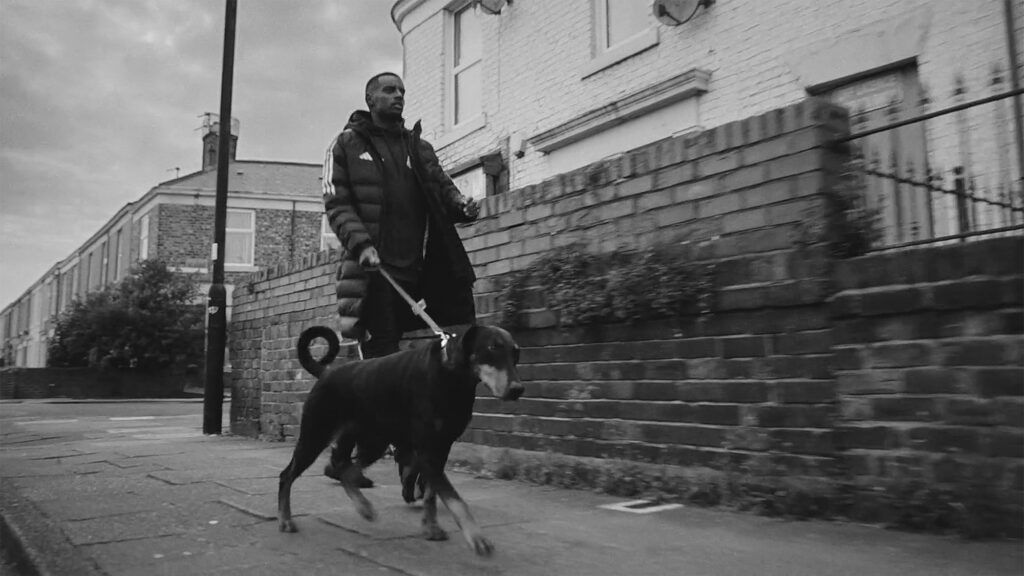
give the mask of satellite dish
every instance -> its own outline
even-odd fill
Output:
[[[656,0],[653,4],[653,12],[656,18],[663,24],[670,26],[678,26],[690,20],[701,6],[706,8],[711,6],[715,0]]]
[[[510,4],[510,0],[476,0],[479,6],[486,14],[493,15],[498,15],[508,2]]]

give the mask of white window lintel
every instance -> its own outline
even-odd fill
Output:
[[[696,97],[707,92],[711,74],[708,70],[693,68],[681,74],[648,87],[596,109],[587,112],[531,137],[529,141],[537,151],[547,153],[556,150],[634,118],[688,98]]]

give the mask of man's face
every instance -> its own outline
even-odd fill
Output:
[[[390,119],[400,119],[403,113],[405,88],[402,80],[394,76],[387,75],[379,78],[376,88],[366,95],[367,104],[371,113]]]

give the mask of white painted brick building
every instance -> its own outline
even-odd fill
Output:
[[[716,0],[678,27],[661,24],[653,15],[652,0],[511,0],[496,15],[486,14],[477,0],[398,0],[391,10],[404,44],[404,78],[408,91],[407,118],[422,119],[426,137],[438,148],[441,159],[464,187],[482,194],[487,182],[479,157],[497,153],[503,161],[500,189],[526,186],[562,172],[671,135],[713,127],[782,107],[817,93],[886,121],[886,107],[897,100],[905,117],[1009,90],[1009,35],[1015,34],[1018,71],[1024,59],[1024,4],[1015,0],[1013,23],[1008,26],[1004,0]],[[975,172],[993,181],[1019,182],[1021,177],[1015,157],[1011,99],[973,111],[968,119],[943,115],[907,137],[927,140],[927,160],[933,169],[973,163]],[[465,82],[471,117],[455,119],[455,75],[466,62],[457,62],[456,40],[463,27],[462,59],[480,61]],[[970,126],[966,160],[959,124]],[[605,30],[622,41],[605,51]],[[962,78],[967,94],[954,96],[956,78]],[[1002,71],[1003,84],[992,84],[996,69]],[[605,12],[611,11],[611,28],[605,28]],[[998,135],[985,128],[995,125],[1003,127]],[[936,230],[949,222],[935,222]]]

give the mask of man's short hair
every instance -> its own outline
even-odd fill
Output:
[[[365,94],[369,94],[374,91],[379,87],[380,83],[380,79],[387,76],[391,76],[397,78],[401,81],[401,77],[397,74],[392,72],[383,72],[375,75],[368,80],[365,87]]]

